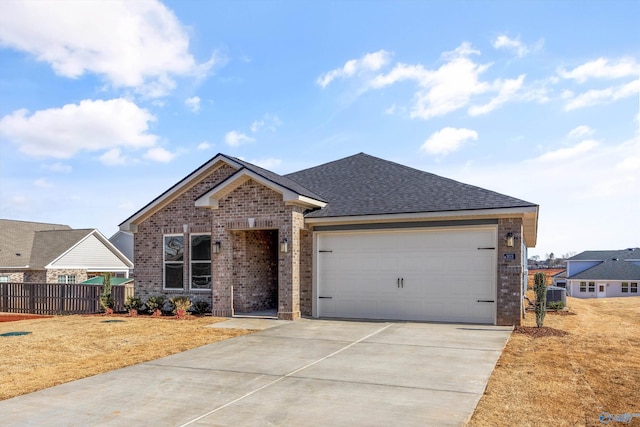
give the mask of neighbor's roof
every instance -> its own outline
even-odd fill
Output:
[[[29,268],[43,268],[60,256],[94,231],[94,229],[73,229],[71,230],[58,230],[42,231],[35,233],[33,246]]]
[[[11,269],[43,269],[83,241],[90,235],[95,236],[105,247],[126,264],[132,266],[131,262],[96,229],[72,229],[66,225],[41,223],[0,219],[0,268]]]
[[[0,219],[0,267],[9,267],[23,268],[33,265],[31,261],[33,254],[34,242],[36,234],[45,231],[52,231],[71,230],[70,226],[59,224],[53,224],[23,221],[14,220]],[[37,253],[36,258],[41,259],[43,255],[42,253]],[[39,266],[43,267],[46,263]]]
[[[396,163],[361,153],[346,158],[286,175],[290,179],[318,194],[329,202],[327,206],[305,215],[312,218],[408,213],[452,211],[509,208],[538,207],[533,203],[415,169]]]
[[[111,285],[118,286],[116,285],[121,285],[129,282],[133,282],[133,278],[127,278],[111,277],[110,281]],[[83,281],[82,284],[90,284],[103,285],[104,283],[104,277],[102,276],[97,276],[90,279]]]
[[[597,250],[585,251],[567,259],[569,261],[596,261],[617,258],[621,260],[630,260],[628,259],[640,260],[640,248],[626,248],[628,249],[614,250]]]
[[[569,279],[590,280],[636,280],[640,281],[640,267],[632,262],[620,259],[616,260],[610,258],[595,266],[567,278]]]

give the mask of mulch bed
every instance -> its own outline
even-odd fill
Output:
[[[0,317],[0,322],[8,322],[25,320],[29,320],[45,318],[50,318],[54,316],[35,315],[27,314],[1,314]]]
[[[514,333],[517,333],[529,336],[533,338],[548,337],[564,336],[569,334],[568,332],[556,329],[549,327],[542,327],[516,326],[514,329]]]

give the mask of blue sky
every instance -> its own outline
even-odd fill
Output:
[[[251,1],[143,1],[127,2],[2,0],[0,18],[0,217],[67,224],[75,228],[94,227],[110,237],[119,223],[220,151],[283,174],[362,152],[540,204],[538,245],[529,255],[563,254],[591,249],[616,249],[640,245],[640,33],[637,27],[640,1],[445,1],[341,1],[337,2]]]

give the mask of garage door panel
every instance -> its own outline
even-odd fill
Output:
[[[477,250],[481,247],[494,247],[496,240],[496,227],[484,228],[428,231],[318,234],[318,249],[331,251],[318,254],[318,295],[332,296],[331,300],[318,300],[318,316],[345,317],[494,323],[495,303],[478,303],[478,300],[494,300],[496,267],[495,250]]]

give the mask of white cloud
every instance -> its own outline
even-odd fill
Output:
[[[43,167],[46,169],[53,172],[64,173],[69,173],[72,171],[72,167],[69,165],[64,164],[60,162],[57,162],[52,164],[46,165]]]
[[[53,187],[53,184],[52,184],[47,180],[44,178],[39,178],[41,179],[37,179],[34,183],[35,186],[41,188],[49,188]]]
[[[279,166],[283,163],[281,159],[273,158],[264,158],[266,159],[253,160],[249,162],[256,165],[268,170],[270,170]]]
[[[235,147],[245,143],[255,142],[255,139],[237,131],[233,130],[225,133],[225,143],[230,146]]]
[[[145,154],[144,157],[151,160],[158,162],[164,163],[168,163],[176,157],[176,153],[172,153],[165,149],[161,147],[150,148]]]
[[[560,149],[548,152],[534,159],[539,162],[551,162],[566,161],[585,154],[592,151],[599,145],[599,142],[595,140],[585,140],[571,147]]]
[[[590,127],[585,125],[581,125],[573,129],[568,133],[568,137],[574,139],[578,139],[583,137],[592,135],[595,131]]]
[[[606,104],[625,98],[632,96],[638,96],[640,93],[640,79],[617,86],[604,89],[596,89],[585,92],[576,96],[571,97],[571,92],[567,97],[567,101],[564,107],[566,111],[597,105]]]
[[[575,80],[580,84],[591,78],[614,79],[631,76],[637,76],[639,71],[638,65],[633,58],[622,58],[609,64],[609,59],[605,58],[600,58],[583,64],[569,71],[563,68],[558,68],[558,73],[562,78]]]
[[[282,122],[277,115],[273,114],[266,113],[260,120],[256,120],[251,124],[250,128],[251,132],[256,133],[263,129],[266,129],[275,132],[277,128],[281,126]]]
[[[107,151],[100,157],[100,161],[104,164],[110,166],[123,165],[127,163],[127,159],[126,156],[122,156],[119,148],[114,148]]]
[[[185,101],[185,105],[194,113],[199,111],[200,109],[200,104],[201,100],[198,96],[194,96],[194,97],[187,98]]]
[[[413,118],[429,119],[433,117],[441,116],[464,107],[468,105],[472,96],[495,90],[491,84],[479,80],[480,75],[490,67],[486,64],[475,64],[468,56],[480,53],[465,42],[453,51],[443,53],[441,58],[448,61],[436,70],[429,70],[420,65],[397,64],[389,73],[376,76],[371,82],[371,88],[381,88],[405,80],[414,80],[419,87],[414,96],[414,103],[410,115]]]
[[[364,71],[377,71],[389,63],[392,54],[383,50],[378,50],[380,51],[365,54],[364,56],[358,59],[353,59],[346,62],[343,67],[332,70],[323,74],[317,78],[316,83],[324,88],[330,84],[335,78],[349,77]]]
[[[541,49],[543,45],[543,40],[538,41],[533,47],[529,47],[521,42],[519,36],[514,39],[510,38],[505,35],[500,35],[495,39],[493,43],[493,47],[497,49],[505,49],[514,53],[521,58],[525,56],[530,53],[537,51]]]
[[[446,127],[431,135],[420,147],[420,151],[426,152],[430,154],[439,155],[444,155],[457,150],[467,141],[472,140],[477,140],[478,136],[476,131],[464,128],[456,128]]]
[[[523,86],[525,75],[521,75],[516,79],[496,80],[493,85],[494,89],[498,91],[498,95],[486,104],[478,106],[473,106],[469,108],[469,115],[474,116],[489,113],[498,107],[514,98],[516,94]]]
[[[212,147],[212,146],[213,145],[206,141],[204,141],[197,145],[197,150],[207,150]]]
[[[156,119],[151,113],[128,100],[120,98],[109,100],[84,100],[77,104],[68,104],[62,107],[38,111],[30,115],[26,109],[17,110],[0,119],[0,134],[18,146],[22,153],[39,157],[70,158],[82,150],[89,152],[107,150],[118,147],[126,147],[134,149],[155,146],[158,136],[149,133],[149,124]]]
[[[213,56],[206,63],[198,64],[190,53],[188,33],[171,10],[157,0],[91,2],[85,1],[40,2],[19,0],[4,0],[2,4],[2,13],[0,17],[0,44],[21,51],[30,53],[38,60],[48,63],[58,75],[75,79],[86,73],[93,73],[103,77],[110,85],[120,88],[133,88],[138,92],[150,97],[164,96],[175,87],[175,78],[186,76],[204,77],[218,60]]]

